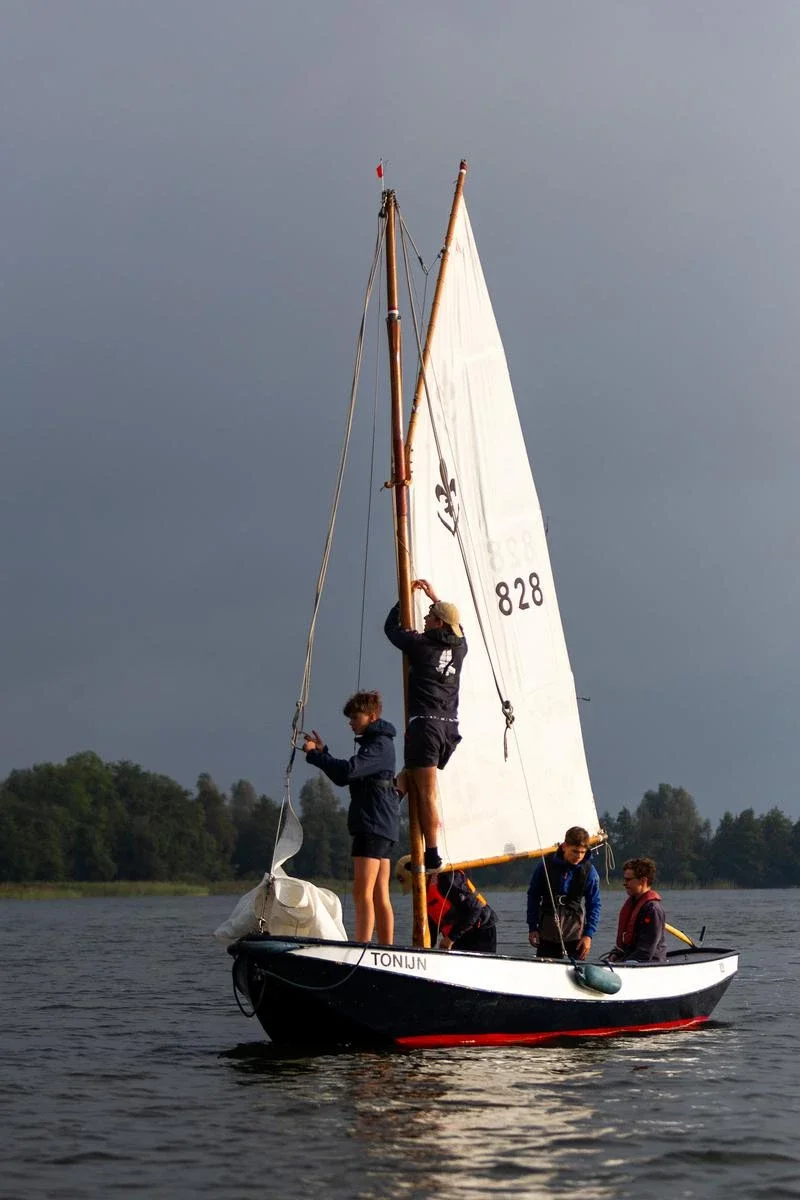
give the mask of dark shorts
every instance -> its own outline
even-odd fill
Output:
[[[433,766],[443,769],[452,755],[461,739],[456,722],[434,718],[416,717],[410,721],[405,735],[404,754],[404,765],[410,769]]]
[[[396,843],[391,839],[367,833],[353,835],[351,853],[352,857],[361,857],[373,859],[390,859]]]

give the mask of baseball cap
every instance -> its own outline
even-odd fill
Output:
[[[445,625],[449,627],[453,634],[458,637],[464,636],[460,622],[460,615],[457,607],[453,604],[445,601],[437,600],[431,607],[430,612],[441,620]]]

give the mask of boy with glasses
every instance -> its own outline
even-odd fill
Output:
[[[627,895],[619,916],[616,947],[606,957],[608,961],[634,960],[638,962],[657,963],[666,961],[665,924],[665,915],[660,895],[652,887],[656,874],[656,866],[652,859],[644,857],[626,861],[623,868],[623,882]]]

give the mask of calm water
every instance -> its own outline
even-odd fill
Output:
[[[800,891],[665,894],[669,921],[695,935],[707,923],[706,945],[738,945],[743,955],[741,970],[709,1026],[701,1031],[545,1048],[462,1049],[403,1053],[361,1053],[286,1058],[271,1052],[257,1024],[243,1019],[232,998],[228,955],[208,934],[234,906],[232,897],[0,903],[0,1195],[5,1200],[77,1200],[106,1197],[338,1197],[699,1197],[800,1197],[800,1155],[796,1135],[800,1064],[795,1037],[800,963]],[[517,950],[525,942],[524,893],[489,896],[503,918],[500,950]],[[596,950],[611,946],[620,893],[609,895]]]

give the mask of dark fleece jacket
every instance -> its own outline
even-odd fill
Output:
[[[394,785],[395,767],[395,726],[380,718],[370,724],[356,740],[359,745],[357,753],[349,759],[336,759],[328,751],[327,745],[322,751],[311,750],[306,753],[306,761],[311,765],[319,767],[334,784],[349,787],[351,800],[348,812],[348,831],[352,834],[370,834],[397,841],[399,834],[399,795]]]
[[[409,663],[408,688],[408,717],[435,716],[457,720],[460,675],[467,648],[466,637],[457,637],[447,626],[422,633],[400,627],[400,609],[397,603],[386,617],[384,629],[387,638],[406,655]]]

